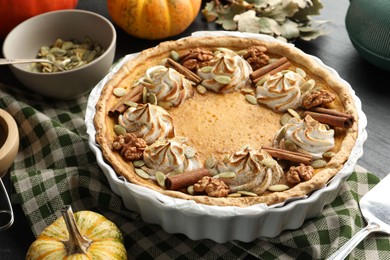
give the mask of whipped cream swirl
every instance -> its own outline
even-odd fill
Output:
[[[193,96],[194,90],[191,81],[188,80],[181,74],[174,69],[170,68],[160,65],[149,68],[146,72],[144,78],[141,78],[140,83],[145,86],[148,90],[156,95],[158,102],[164,102],[169,103],[174,107],[178,106],[186,99]]]
[[[256,97],[259,103],[263,104],[277,112],[285,111],[289,108],[295,109],[300,106],[301,102],[301,89],[300,87],[305,81],[300,74],[292,71],[283,71],[270,76],[262,85],[257,86],[256,91]]]
[[[230,156],[227,162],[219,163],[217,167],[218,171],[221,172],[231,171],[236,173],[236,177],[223,179],[224,181],[229,187],[232,192],[243,191],[248,191],[253,192],[259,195],[266,191],[269,186],[276,184],[279,182],[283,174],[283,170],[276,160],[271,157],[269,153],[261,149],[257,150],[249,147],[246,147]]]
[[[148,145],[154,142],[158,139],[165,138],[171,138],[175,136],[174,132],[173,121],[172,117],[168,114],[166,110],[159,106],[146,103],[148,104],[138,104],[137,107],[131,107],[127,108],[124,113],[119,115],[118,121],[121,126],[125,127],[127,132],[131,133],[135,133],[139,138],[143,138]]]
[[[334,138],[334,129],[328,129],[325,124],[319,122],[308,115],[303,119],[298,119],[294,117],[290,119],[288,123],[281,128],[276,135],[274,142],[275,147],[283,148],[283,143],[288,140],[294,143],[298,148],[311,154],[314,159],[322,158],[322,154],[327,151],[333,148],[335,143]]]
[[[252,71],[250,64],[244,59],[233,51],[226,49],[220,49],[220,52],[215,55],[213,59],[209,61],[208,66],[201,68],[197,69],[197,74],[203,79],[202,84],[204,86],[208,89],[215,92],[226,93],[235,91],[240,89],[246,86],[250,85],[249,75]]]
[[[172,139],[161,139],[149,146],[144,150],[143,159],[147,167],[148,167],[157,171],[161,171],[166,174],[171,172],[178,173],[183,173],[183,172],[192,170],[202,167],[197,157],[197,155],[194,149],[186,144],[186,139],[177,137]]]

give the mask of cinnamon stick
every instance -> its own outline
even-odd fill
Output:
[[[353,116],[349,114],[332,109],[325,108],[321,107],[315,107],[310,110],[311,111],[312,111],[320,113],[324,113],[337,116],[346,117],[351,118],[353,121]]]
[[[177,175],[171,177],[167,177],[165,180],[165,188],[169,190],[178,190],[184,187],[186,187],[194,184],[204,177],[205,176],[211,176],[209,170],[204,168],[199,168],[201,169],[197,169],[185,172],[181,174],[177,174]]]
[[[201,77],[196,74],[179,63],[170,58],[168,58],[167,61],[167,65],[168,65],[183,75],[188,79],[192,81],[197,85],[201,83],[202,79]]]
[[[137,102],[138,101],[142,98],[144,85],[138,85],[132,89],[117,102],[109,111],[109,113],[113,114],[118,113],[123,113],[125,110],[127,106],[124,103],[124,102],[129,101]]]
[[[299,163],[304,163],[302,164],[309,165],[313,160],[313,159],[312,155],[291,151],[283,149],[271,147],[267,147],[263,146],[261,149],[265,150],[267,152],[273,157]]]
[[[288,60],[286,57],[282,57],[276,61],[260,68],[254,71],[250,74],[250,78],[254,81],[257,79],[259,79],[263,76],[269,73],[275,69],[279,67],[288,62]]]
[[[330,109],[323,108],[319,107],[317,107],[303,113],[304,116],[309,115],[314,119],[322,123],[337,127],[349,128],[353,125],[354,121],[354,120],[353,116],[345,113]]]

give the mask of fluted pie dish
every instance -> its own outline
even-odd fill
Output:
[[[138,211],[146,222],[160,224],[167,232],[183,233],[194,239],[207,238],[222,242],[234,239],[249,241],[259,236],[274,237],[286,228],[298,228],[306,218],[318,215],[323,206],[334,199],[341,184],[351,172],[362,152],[362,145],[366,137],[365,130],[366,120],[359,101],[351,87],[333,71],[316,58],[306,54],[289,44],[283,43],[266,36],[220,32],[197,32],[192,37],[166,42],[137,54],[126,56],[98,85],[91,94],[87,110],[86,119],[91,145],[114,191],[121,195],[128,209]],[[196,224],[203,219],[211,225],[196,231],[180,221]],[[297,210],[298,204],[300,208],[296,219],[287,222],[289,213]],[[270,220],[274,228],[266,227]],[[239,232],[244,228],[247,232]]]

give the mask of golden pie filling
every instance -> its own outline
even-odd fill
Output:
[[[292,46],[286,44],[233,37],[204,37],[169,41],[142,52],[136,57],[126,62],[112,77],[104,87],[96,106],[95,124],[96,138],[105,158],[120,176],[124,177],[130,182],[150,188],[172,197],[193,200],[199,203],[222,206],[229,205],[244,207],[260,203],[273,204],[282,202],[289,198],[309,194],[312,190],[323,187],[343,166],[349,156],[357,138],[357,114],[351,94],[343,82],[311,58]]]

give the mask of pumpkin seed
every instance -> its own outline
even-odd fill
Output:
[[[306,76],[306,72],[301,68],[297,67],[296,69],[296,73],[297,73],[301,76],[303,77],[301,78],[305,78]]]
[[[136,107],[139,105],[137,104],[139,103],[135,102],[128,100],[129,101],[124,101],[124,104],[130,107]]]
[[[254,90],[255,89],[248,88],[245,88],[241,89],[241,92],[247,94],[253,94]]]
[[[284,148],[285,149],[291,151],[297,151],[298,148],[296,144],[293,142],[289,140],[285,140],[283,144]]]
[[[126,134],[126,128],[121,125],[117,124],[115,125],[114,126],[114,132],[118,135],[122,135]]]
[[[95,56],[98,54],[94,51],[89,51],[83,56],[85,57],[84,60],[88,63],[95,59]]]
[[[263,165],[269,168],[273,167],[278,164],[277,163],[274,159],[270,158],[266,158],[262,160],[261,163]]]
[[[127,93],[126,89],[119,87],[118,87],[113,90],[113,94],[118,97],[122,97],[123,96]]]
[[[307,92],[311,90],[312,90],[315,85],[315,80],[313,79],[311,79],[301,85],[300,87],[302,92]]]
[[[215,76],[214,79],[217,82],[221,84],[225,84],[225,85],[230,83],[231,82],[231,78],[229,76],[223,75],[217,75],[219,76]]]
[[[82,61],[81,60],[81,58],[77,56],[74,55],[70,57],[70,61],[71,63],[76,62]]]
[[[248,51],[244,49],[245,50],[240,50],[236,52],[239,56],[243,56],[247,54],[248,52]]]
[[[140,80],[145,84],[153,84],[153,82],[150,78],[144,77]]]
[[[135,171],[138,176],[144,179],[150,179],[150,175],[145,172],[144,170],[137,168],[135,168]]]
[[[325,159],[329,159],[328,160],[335,156],[335,153],[330,151],[323,153],[322,157]]]
[[[278,143],[284,138],[286,131],[286,127],[282,127],[277,134],[277,137],[276,135],[275,139]]]
[[[158,183],[160,187],[165,188],[165,181],[166,177],[164,173],[160,171],[156,171],[155,175],[157,182]]]
[[[256,86],[262,86],[265,82],[269,80],[270,76],[271,75],[267,74],[261,78],[256,84]]]
[[[293,109],[289,108],[287,109],[288,113],[289,113],[294,117],[298,119],[301,119],[301,116]]]
[[[214,176],[216,178],[224,178],[228,179],[237,177],[236,176],[236,173],[234,172],[222,172]]]
[[[247,191],[237,191],[237,193],[238,193],[245,196],[253,197],[257,197],[258,195],[255,193]]]
[[[133,166],[137,168],[139,168],[145,165],[145,162],[142,160],[137,160],[133,161]]]
[[[146,166],[142,166],[141,169],[147,173],[151,179],[156,180],[155,175],[154,177],[155,171],[153,169],[149,168],[145,165]]]
[[[205,161],[205,166],[207,169],[211,169],[215,167],[217,162],[215,158],[213,157],[208,157]]]
[[[142,100],[145,105],[147,102],[148,96],[147,98],[148,90],[145,86],[143,89],[143,91]]]
[[[196,89],[199,94],[205,94],[207,92],[207,88],[202,85],[198,85],[197,84]]]
[[[53,45],[49,46],[42,46],[39,50],[37,57],[40,58],[44,58],[50,60],[54,62],[60,62],[65,65],[62,67],[66,70],[70,70],[84,65],[90,62],[100,56],[104,51],[101,46],[97,44],[92,42],[88,37],[86,41],[81,44],[71,41],[64,41],[61,39],[56,40]],[[42,63],[36,63],[36,68],[38,72],[56,72],[60,70],[56,67],[50,68]],[[77,57],[80,59],[76,60],[70,57]]]
[[[229,154],[224,154],[222,160],[225,164],[226,163],[229,162],[230,156]]]
[[[219,171],[217,169],[213,168],[209,169],[208,169],[210,174],[213,176],[215,176],[219,174]]]
[[[65,56],[67,54],[66,50],[62,49],[58,47],[54,47],[50,49],[50,52],[56,56]]]
[[[180,60],[179,59],[179,55],[178,52],[177,52],[173,50],[171,52],[171,58],[176,61]]]
[[[151,92],[147,94],[148,103],[155,105],[157,105],[158,101],[157,103],[157,97],[153,92],[152,94]]]
[[[285,113],[281,116],[280,121],[281,125],[283,126],[287,124],[292,117],[293,116],[289,113]]]
[[[253,95],[247,94],[246,93],[245,98],[250,104],[257,105],[258,103],[256,97]]]
[[[325,160],[321,159],[316,159],[318,160],[314,160],[311,164],[311,166],[315,169],[322,168],[326,166],[327,162]]]
[[[232,198],[241,197],[242,195],[240,193],[236,192],[234,193],[232,193],[228,194],[228,197]]]
[[[162,107],[167,110],[170,110],[168,109],[172,108],[173,105],[169,102],[160,101],[156,104]]]
[[[62,44],[61,48],[65,50],[67,50],[71,49],[74,45],[75,44],[71,41],[64,41]]]
[[[200,68],[200,71],[204,73],[208,73],[212,71],[214,67],[210,66],[207,66]]]
[[[277,185],[272,185],[268,187],[268,190],[275,192],[279,192],[284,191],[289,189],[289,186],[288,186],[284,184],[275,184]]]
[[[49,54],[50,49],[51,48],[47,46],[43,46],[40,48],[39,55],[43,57]]]
[[[184,154],[188,159],[192,158],[196,155],[196,151],[193,147],[189,146],[186,146],[184,149]]]

